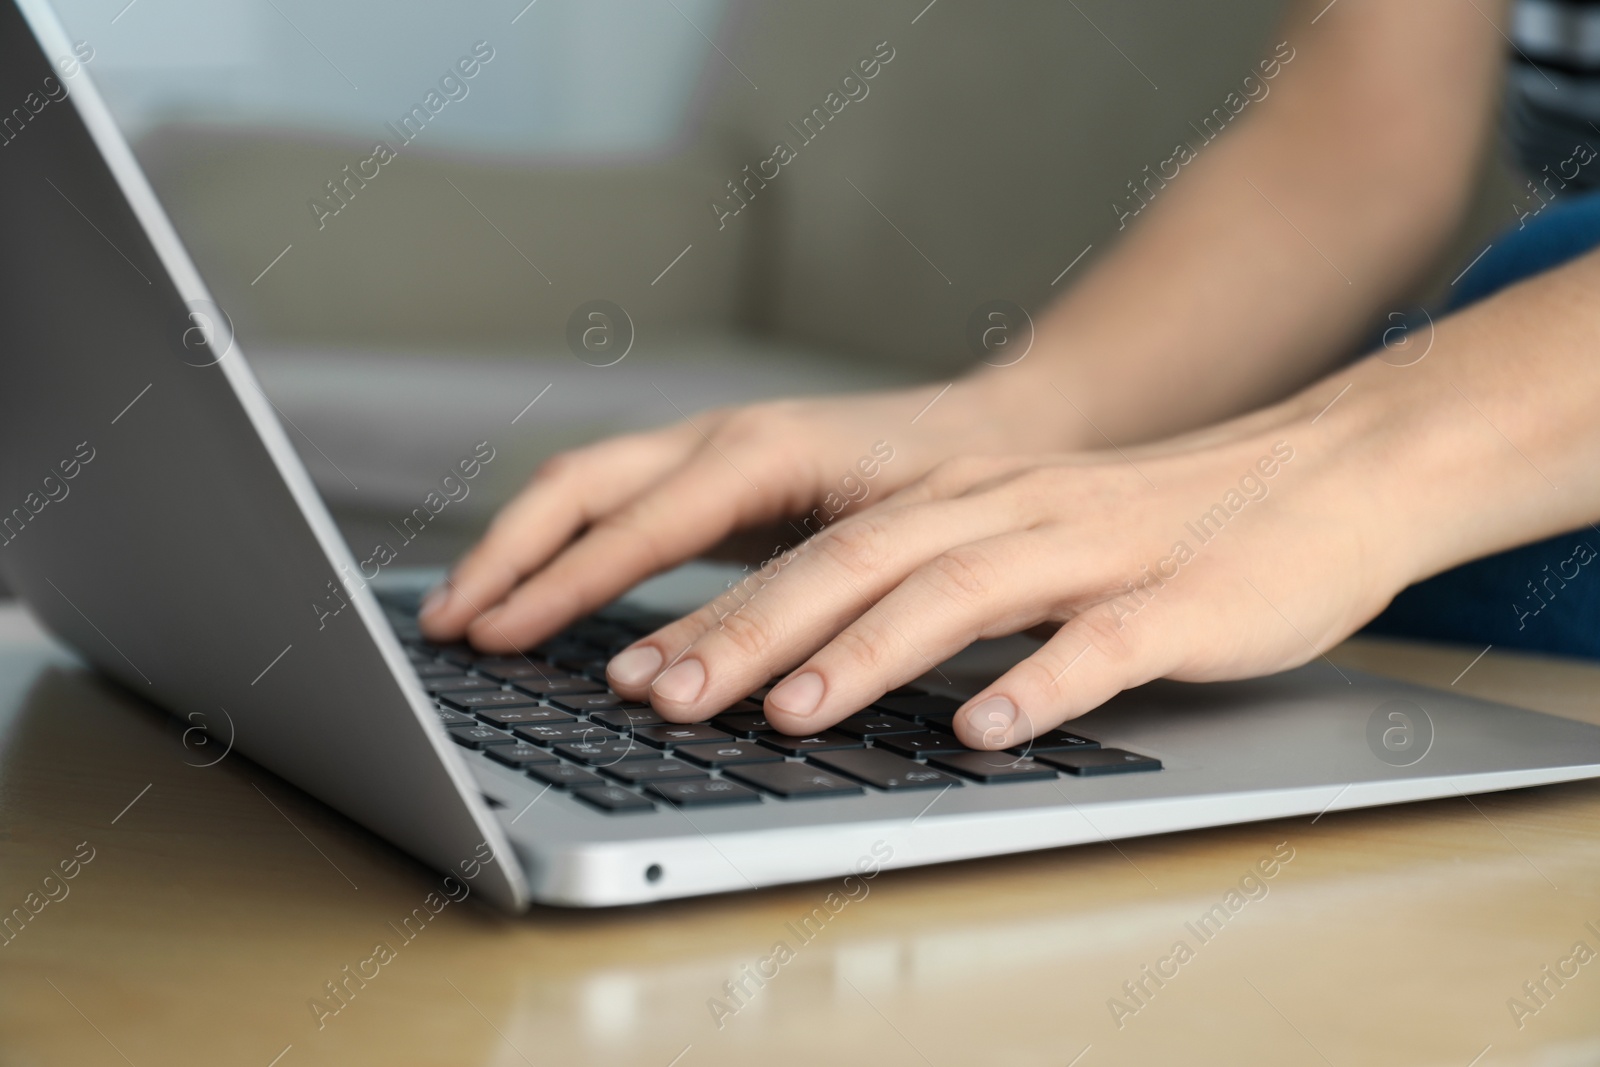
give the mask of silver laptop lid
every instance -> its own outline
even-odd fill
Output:
[[[0,324],[6,351],[5,387],[0,388],[0,573],[52,630],[131,691],[213,728],[230,723],[234,748],[441,871],[453,872],[503,908],[520,908],[528,900],[524,875],[434,714],[398,643],[237,345],[91,80],[93,42],[73,42],[43,0],[0,1]]]

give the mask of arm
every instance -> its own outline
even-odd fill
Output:
[[[1061,406],[1051,380],[1114,442],[1126,444],[1208,424],[1277,400],[1331,369],[1431,265],[1461,214],[1490,129],[1505,41],[1488,19],[1502,14],[1505,0],[1337,0],[1300,3],[1278,35],[1294,56],[1255,91],[1265,91],[1211,144],[1190,133],[1196,156],[1129,222],[1125,240],[1041,321],[1033,354],[1017,367],[985,372],[993,388],[1040,401],[1036,419],[1061,424]],[[1074,416],[1068,445],[1103,448],[1106,440]]]
[[[1041,323],[1035,354],[1016,366],[975,373],[929,409],[926,390],[767,404],[713,412],[666,430],[617,438],[553,458],[423,606],[422,626],[436,640],[467,638],[484,650],[507,651],[537,642],[651,575],[705,551],[739,530],[784,521],[785,545],[815,530],[795,522],[825,504],[834,524],[958,457],[1105,447],[1100,429],[1114,442],[1129,443],[1208,423],[1280,397],[1313,378],[1356,339],[1384,296],[1418,274],[1460,210],[1494,86],[1499,37],[1485,17],[1499,0],[1338,0],[1314,26],[1309,8],[1287,25],[1295,56],[1270,83],[1273,89],[1192,163],[1132,225],[1127,240]],[[895,455],[868,486],[854,473],[861,460],[886,438]],[[1065,414],[1056,386],[1088,417]]]

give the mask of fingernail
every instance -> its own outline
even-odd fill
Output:
[[[694,702],[704,687],[706,676],[705,667],[696,659],[685,659],[671,668],[655,681],[651,688],[653,694],[673,703],[688,704]]]
[[[783,681],[769,693],[768,700],[779,710],[798,716],[808,716],[814,713],[820,704],[825,691],[825,683],[819,673],[808,671]]]
[[[664,658],[661,652],[653,646],[643,645],[627,649],[611,659],[607,666],[607,674],[614,680],[628,686],[642,686],[649,682],[660,669]]]
[[[982,732],[983,743],[991,747],[1002,747],[1010,741],[1011,730],[1017,718],[1017,707],[1008,697],[994,696],[967,710],[967,717],[969,724]]]
[[[440,612],[451,597],[451,591],[447,584],[441,583],[432,588],[426,595],[419,608],[419,617],[425,618]]]

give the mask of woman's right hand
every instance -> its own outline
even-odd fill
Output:
[[[996,375],[958,381],[942,394],[938,385],[886,392],[771,402],[713,410],[664,429],[622,436],[554,456],[540,467],[527,487],[500,512],[483,538],[424,602],[419,621],[425,635],[438,642],[465,638],[482,651],[509,652],[536,644],[656,573],[705,553],[738,532],[775,524],[791,544],[816,531],[821,521],[885,497],[952,456],[1071,445],[1039,420],[1018,417],[1022,399],[1009,395]]]

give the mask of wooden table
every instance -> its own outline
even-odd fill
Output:
[[[1593,782],[1165,836],[881,875],[805,945],[787,931],[835,888],[824,883],[597,914],[548,909],[511,921],[468,903],[445,908],[322,1023],[311,1002],[366,957],[439,882],[429,871],[236,755],[210,767],[178,723],[82,671],[8,607],[0,624],[0,910],[22,905],[30,893],[61,892],[0,946],[0,1065],[509,1065],[1051,1064],[1567,1065],[1600,1063],[1600,960],[1574,962],[1577,941],[1600,953],[1600,783]],[[1456,689],[1600,723],[1600,666],[1490,651],[1458,680]],[[1447,687],[1479,650],[1353,640],[1335,653],[1338,662]],[[1200,945],[1186,928],[1277,847],[1294,855],[1220,935]],[[782,939],[798,947],[774,978],[735,1002],[724,989]],[[1159,987],[1143,976],[1183,938],[1194,951]],[[92,849],[70,882],[45,876]],[[1540,973],[1568,963],[1563,985]],[[1523,988],[1543,980],[1542,1004]],[[1144,981],[1139,1002],[1122,985]]]

